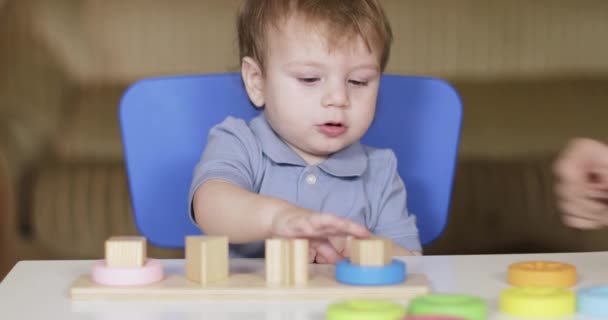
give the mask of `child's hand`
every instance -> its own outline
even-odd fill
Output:
[[[341,260],[350,256],[350,242],[351,237],[337,236],[333,236],[335,237],[330,237],[319,244],[317,244],[318,248],[311,247],[311,254],[314,254],[310,262],[315,262],[323,264],[334,264]]]
[[[309,257],[311,261],[316,261],[322,263],[335,263],[344,258],[346,248],[341,239],[345,242],[346,237],[350,236],[358,238],[367,238],[372,234],[363,226],[347,219],[339,217],[334,215],[315,212],[300,208],[292,208],[287,212],[277,215],[272,222],[272,232],[273,236],[292,238],[306,238],[310,239],[310,250]]]
[[[577,139],[570,143],[560,156],[554,167],[557,180],[556,190],[560,209],[564,212],[563,219],[565,224],[579,228],[598,228],[608,225],[608,145],[590,139]]]
[[[328,240],[329,243],[333,248],[337,255],[338,253],[341,258],[345,258],[350,257],[352,245],[352,237],[330,237]],[[392,245],[392,256],[411,256],[422,255],[421,252],[412,251],[400,246],[393,242]],[[320,263],[336,263],[331,260],[329,260],[323,255],[317,255],[312,261]]]
[[[312,240],[310,243],[309,262],[314,262],[322,264],[335,264],[346,257],[343,251],[335,247],[329,239],[323,239],[321,240]]]
[[[272,232],[273,236],[292,238],[309,238],[326,239],[333,236],[351,236],[359,238],[366,238],[372,235],[367,228],[353,221],[330,214],[324,214],[303,209],[297,208],[276,216],[272,222]]]

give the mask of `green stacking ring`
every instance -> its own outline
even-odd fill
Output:
[[[413,298],[408,307],[409,311],[408,313],[412,315],[438,315],[460,317],[469,320],[486,320],[487,308],[485,302],[480,298],[472,296],[460,294],[429,294]]]
[[[378,320],[398,320],[403,318],[406,314],[405,306],[388,301],[380,300],[370,300],[356,299],[333,304],[327,309],[326,316],[326,320],[367,320],[371,319]]]

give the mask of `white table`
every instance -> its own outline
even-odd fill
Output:
[[[223,320],[228,319],[265,320],[286,319],[290,320],[323,319],[327,306],[334,301],[280,301],[236,301],[150,301],[108,302],[98,301],[90,302],[70,300],[67,295],[68,288],[78,275],[88,273],[93,261],[24,261],[17,264],[0,285],[0,319],[127,319],[131,320],[182,319],[204,319]],[[525,260],[551,260],[571,263],[576,266],[580,277],[578,285],[574,289],[595,285],[608,284],[608,252],[588,253],[536,254],[520,255],[424,256],[403,258],[411,272],[426,274],[432,283],[434,292],[463,293],[478,296],[486,300],[490,311],[489,319],[507,320],[512,318],[502,315],[497,311],[498,299],[501,290],[509,286],[506,282],[506,271],[510,263]],[[183,273],[183,260],[163,260],[167,272]],[[580,315],[565,319],[592,319]]]

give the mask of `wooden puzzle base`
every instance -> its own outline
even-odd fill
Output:
[[[144,286],[118,287],[100,285],[92,282],[90,275],[84,275],[77,279],[69,290],[70,297],[75,300],[109,300],[148,299],[223,299],[227,300],[264,299],[323,299],[346,298],[369,298],[407,300],[419,295],[430,293],[431,287],[427,278],[421,274],[408,274],[406,281],[399,284],[387,286],[355,286],[338,283],[334,277],[334,266],[313,264],[309,266],[309,280],[307,285],[286,287],[282,286],[271,286],[266,284],[265,275],[265,263],[263,259],[232,259],[230,263],[230,274],[229,278],[203,287],[199,284],[186,279],[183,270],[178,273],[166,273],[164,279],[156,283]]]

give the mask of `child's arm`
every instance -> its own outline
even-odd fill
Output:
[[[199,226],[207,234],[227,235],[232,243],[244,243],[262,240],[272,237],[300,237],[317,239],[332,236],[351,236],[363,238],[370,236],[369,231],[363,226],[349,220],[330,214],[324,214],[301,208],[283,200],[250,192],[231,183],[218,180],[209,180],[200,186],[194,195],[193,204],[195,218]]]

